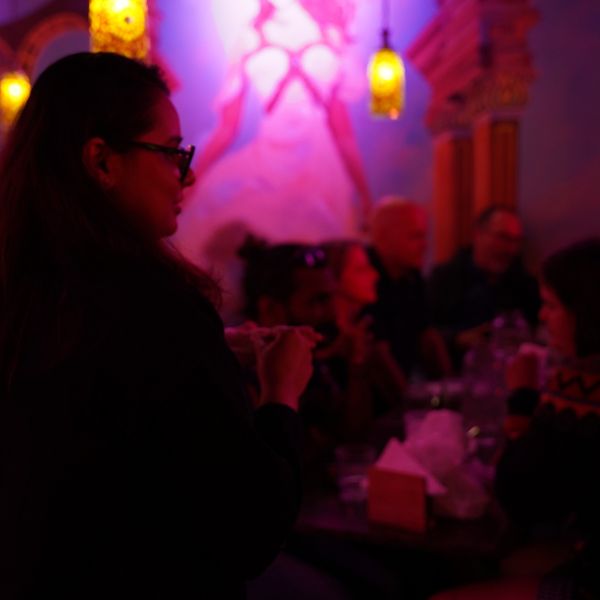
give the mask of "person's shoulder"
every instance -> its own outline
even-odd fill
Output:
[[[510,278],[522,281],[528,283],[537,283],[537,280],[533,274],[528,270],[522,257],[517,257],[510,266],[507,273]]]
[[[446,261],[437,264],[432,268],[430,279],[453,277],[468,270],[472,264],[472,251],[468,248],[462,248],[457,251],[453,257]]]
[[[82,291],[84,304],[95,314],[103,317],[106,322],[113,321],[128,329],[136,328],[142,330],[148,326],[156,332],[162,329],[179,328],[184,331],[194,327],[195,323],[209,324],[218,331],[222,329],[220,320],[216,311],[209,301],[190,283],[178,273],[159,265],[123,260],[120,264],[98,270],[86,278]]]
[[[415,269],[410,270],[409,277],[410,279],[417,284],[420,285],[424,284],[425,278],[423,272],[419,269]]]
[[[124,311],[129,310],[134,306],[141,311],[144,307],[162,302],[168,297],[166,293],[172,291],[166,279],[159,271],[124,260],[119,262],[109,263],[99,263],[85,273],[77,273],[70,283],[70,288],[75,290],[80,295],[84,305],[97,309],[104,307],[108,310]]]
[[[425,290],[426,286],[426,281],[424,276],[420,269],[413,268],[403,275],[403,276],[398,282],[401,289],[414,291],[421,292]]]

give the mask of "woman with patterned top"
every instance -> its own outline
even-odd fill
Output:
[[[507,370],[507,385],[512,390],[509,400],[509,415],[506,421],[507,444],[497,467],[495,484],[497,497],[511,519],[522,530],[529,545],[528,556],[538,564],[542,561],[555,566],[541,576],[530,571],[527,577],[474,585],[437,595],[434,600],[498,600],[502,599],[577,600],[600,598],[600,480],[596,474],[600,452],[600,237],[573,244],[549,257],[542,266],[542,306],[539,319],[546,325],[551,349],[559,355],[559,364],[553,371],[543,389],[539,389],[539,360],[532,354],[518,354]],[[539,546],[540,534],[568,541],[559,552],[564,557],[556,561],[546,540],[543,549]],[[530,552],[537,540],[537,550]]]
[[[600,237],[574,244],[551,256],[543,265],[541,290],[543,303],[539,318],[547,327],[550,346],[560,355],[560,363],[551,375],[542,392],[536,389],[537,363],[530,355],[520,355],[510,367],[507,376],[509,387],[514,390],[509,399],[509,416],[507,420],[508,443],[497,469],[496,484],[497,495],[511,518],[518,524],[530,529],[539,524],[574,528],[575,534],[581,541],[580,550],[574,560],[543,579],[537,598],[600,598],[600,555],[598,544],[600,529],[600,481],[596,475],[597,461],[600,454]]]

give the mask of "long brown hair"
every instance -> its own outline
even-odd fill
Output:
[[[60,294],[68,293],[69,273],[84,268],[89,257],[102,257],[116,264],[128,258],[170,270],[193,285],[214,303],[219,299],[218,288],[211,278],[187,262],[167,243],[144,239],[127,220],[85,168],[82,156],[84,145],[91,137],[100,137],[117,151],[125,151],[127,141],[135,139],[152,127],[154,105],[162,94],[168,95],[169,90],[157,68],[115,54],[105,53],[78,53],[59,60],[42,73],[33,86],[30,97],[9,134],[0,163],[0,366],[6,367],[9,339],[16,337],[28,303],[22,283],[34,274],[52,272],[54,280],[64,287]]]
[[[361,248],[366,252],[365,246],[361,241],[353,239],[341,239],[327,242],[322,246],[326,256],[328,266],[330,267],[337,281],[339,281],[346,266],[348,261],[348,255],[351,249],[357,247]]]
[[[600,236],[580,241],[566,247],[547,258],[542,265],[542,282],[552,289],[566,309],[572,313],[575,319],[575,349],[578,357],[586,357],[600,354]]]

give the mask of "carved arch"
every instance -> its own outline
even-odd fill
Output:
[[[14,68],[15,58],[14,52],[8,43],[0,36],[0,71],[8,70]]]
[[[48,44],[65,32],[74,31],[88,31],[88,20],[81,16],[73,13],[58,13],[42,21],[29,31],[21,43],[17,53],[17,59],[19,64],[28,76],[32,76],[33,69],[41,53]]]

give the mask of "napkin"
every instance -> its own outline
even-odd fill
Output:
[[[445,494],[447,490],[441,483],[416,460],[409,454],[402,443],[397,438],[391,438],[374,466],[387,471],[422,477],[426,483],[426,494],[433,496],[437,496]]]

